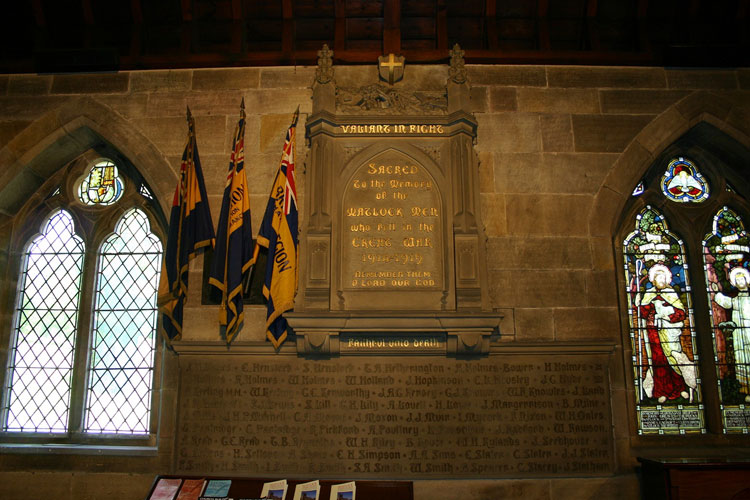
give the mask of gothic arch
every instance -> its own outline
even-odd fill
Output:
[[[0,150],[0,162],[3,166],[0,176],[0,213],[12,217],[37,190],[60,168],[83,152],[95,147],[107,146],[127,158],[149,184],[164,213],[168,213],[170,194],[177,181],[176,175],[162,153],[142,134],[117,112],[93,98],[86,96],[70,100],[61,106],[50,111],[29,125]]]
[[[589,235],[596,237],[611,237],[616,234],[621,224],[621,215],[634,187],[661,153],[683,136],[693,131],[699,138],[708,131],[728,143],[735,149],[744,149],[750,159],[750,112],[745,108],[738,106],[718,95],[705,91],[698,91],[679,101],[659,115],[636,136],[618,159],[594,198],[588,217]]]

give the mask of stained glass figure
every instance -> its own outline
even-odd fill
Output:
[[[90,362],[85,427],[85,432],[143,434],[149,433],[157,316],[156,301],[162,258],[162,244],[151,231],[147,216],[137,208],[125,213],[115,228],[115,233],[104,242],[99,253],[96,295],[92,337],[92,353]]]
[[[718,378],[724,433],[750,433],[750,240],[740,217],[729,208],[724,207],[714,216],[712,230],[702,241],[707,291],[710,303],[710,312],[715,360]]]
[[[708,183],[698,171],[696,166],[690,161],[682,157],[679,157],[672,160],[669,164],[661,180],[661,185],[662,191],[667,198],[673,201],[680,202],[702,202],[709,198],[709,187]]]
[[[624,267],[628,307],[639,434],[672,434],[705,433],[704,416],[698,367],[691,293],[683,242],[669,230],[665,217],[648,205],[636,218],[635,229],[624,241]]]
[[[108,160],[102,160],[93,165],[87,176],[82,180],[79,189],[79,198],[81,202],[87,205],[110,205],[118,201],[123,193],[123,183],[119,175],[117,166],[112,162]]]
[[[635,188],[632,193],[632,196],[635,197],[642,195],[645,191],[645,183],[642,179]]]
[[[51,216],[40,235],[31,242],[24,256],[21,279],[21,290],[15,314],[14,339],[10,355],[8,398],[2,430],[14,432],[67,432],[78,317],[78,310],[84,255],[84,242],[75,234],[73,220],[68,212],[61,210]]]

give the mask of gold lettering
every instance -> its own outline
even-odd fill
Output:
[[[411,212],[411,217],[420,217],[418,216],[427,217],[434,217],[438,216],[438,212],[437,208],[433,207],[412,207]]]
[[[432,242],[429,237],[421,238],[409,237],[403,238],[402,245],[407,248],[418,247],[433,247]]]
[[[432,190],[432,182],[428,180],[429,181],[412,181],[406,180],[406,181],[391,179],[389,182],[390,187],[394,189],[403,189],[407,188],[425,190]],[[408,173],[417,173],[415,171]]]
[[[346,209],[346,216],[351,217],[403,217],[403,209],[399,207],[395,208],[391,207],[388,208],[384,207],[351,207]]]
[[[359,248],[376,248],[391,247],[392,243],[390,238],[352,238],[352,247]]]
[[[386,285],[386,280],[380,280],[374,279],[372,280],[363,280],[360,282],[360,286],[363,287],[367,288],[380,287],[385,287]]]
[[[393,124],[369,124],[361,125],[352,124],[348,125],[341,125],[341,131],[345,134],[388,134],[392,133],[411,134],[443,134],[444,130],[443,125],[431,124]]]

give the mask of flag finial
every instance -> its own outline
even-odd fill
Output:
[[[300,106],[298,105],[295,112],[294,112],[292,124],[291,126],[294,127],[296,127],[299,115],[299,112]]]

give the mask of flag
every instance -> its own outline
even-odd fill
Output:
[[[179,183],[175,191],[170,217],[167,242],[160,282],[158,306],[162,314],[162,327],[168,340],[180,340],[182,332],[183,308],[187,298],[189,261],[199,252],[214,244],[214,231],[196,143],[194,121],[188,107],[187,116],[189,130],[187,142],[182,158]]]
[[[253,261],[253,242],[251,226],[251,215],[247,182],[244,166],[244,147],[245,116],[244,98],[241,105],[240,118],[235,131],[217,233],[216,245],[208,282],[223,292],[219,319],[221,335],[230,344],[242,327],[244,319],[242,285],[243,274],[250,268]]]
[[[298,213],[295,178],[295,133],[299,110],[294,115],[292,123],[287,132],[279,168],[272,187],[270,196],[257,239],[255,250],[256,257],[260,246],[268,248],[268,255],[263,293],[267,300],[267,336],[275,348],[279,347],[287,337],[287,323],[282,314],[293,308],[298,278],[297,254],[298,240]]]

